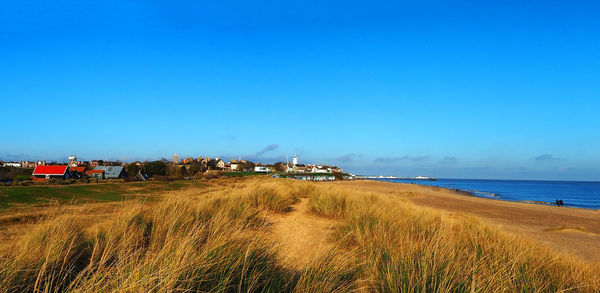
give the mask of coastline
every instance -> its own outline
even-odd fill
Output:
[[[542,204],[502,200],[478,196],[464,191],[457,191],[447,188],[415,184],[399,183],[371,180],[358,180],[354,181],[345,181],[336,184],[358,190],[381,193],[405,198],[415,205],[434,209],[442,212],[449,217],[473,216],[483,221],[500,227],[508,232],[517,233],[547,244],[560,252],[568,253],[585,260],[600,262],[600,211],[574,207],[559,207]]]
[[[594,195],[600,196],[596,191],[600,186],[599,182],[591,181],[587,182],[573,181],[509,180],[467,179],[440,179],[442,184],[433,184],[424,182],[400,181],[381,179],[366,179],[381,182],[412,184],[424,186],[428,186],[446,189],[453,192],[457,192],[483,198],[488,198],[505,201],[537,204],[551,206],[556,206],[555,199],[559,199],[564,200],[565,204],[560,207],[580,208],[592,210],[600,210],[600,203]],[[547,194],[556,194],[548,198]],[[513,184],[513,182],[519,182],[519,184]]]

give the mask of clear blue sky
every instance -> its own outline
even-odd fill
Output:
[[[0,2],[0,105],[3,124],[0,140],[0,160],[33,159],[66,160],[67,154],[76,154],[82,159],[156,159],[177,153],[183,156],[242,157],[272,162],[284,159],[286,154],[298,154],[301,162],[336,163],[350,172],[407,176],[424,175],[451,178],[502,178],[600,180],[600,1],[163,1],[4,1]]]

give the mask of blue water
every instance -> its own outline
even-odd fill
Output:
[[[591,209],[600,209],[600,182],[557,181],[538,181],[516,180],[484,180],[462,179],[439,179],[435,181],[400,179],[373,179],[383,181],[405,183],[413,183],[454,189],[458,189],[471,192],[477,196],[512,201],[533,202],[553,204],[557,198],[564,200],[564,206]]]

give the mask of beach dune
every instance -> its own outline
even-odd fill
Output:
[[[419,206],[431,208],[441,211],[450,216],[472,215],[490,224],[498,226],[505,230],[523,235],[545,243],[560,252],[569,253],[586,260],[600,261],[600,211],[575,208],[568,208],[527,203],[505,201],[471,196],[448,189],[412,184],[395,183],[363,180],[347,181],[333,184],[349,187],[358,190],[388,194],[406,198]]]

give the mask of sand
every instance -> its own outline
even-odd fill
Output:
[[[547,244],[560,252],[571,254],[582,259],[596,262],[600,260],[600,212],[595,210],[549,206],[544,205],[505,201],[471,196],[441,188],[420,185],[361,180],[330,183],[359,190],[388,194],[405,198],[420,206],[436,209],[450,215],[472,215],[490,224],[499,226],[507,231],[521,234]]]
[[[282,263],[287,265],[291,269],[299,270],[313,259],[323,254],[330,246],[328,239],[329,234],[333,231],[336,221],[326,218],[317,216],[310,213],[307,198],[302,198],[298,204],[292,205],[292,209],[288,213],[282,214],[272,214],[268,216],[269,220],[273,225],[273,232],[282,246],[281,251]]]

